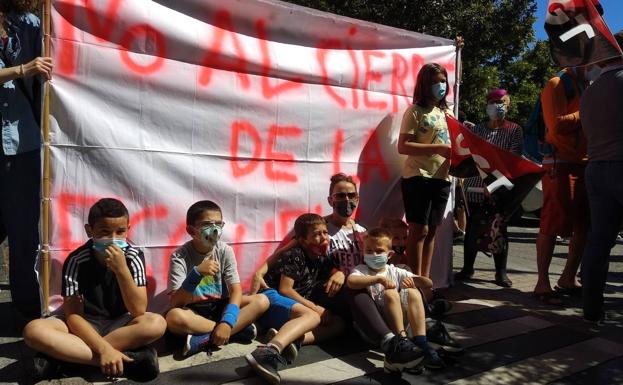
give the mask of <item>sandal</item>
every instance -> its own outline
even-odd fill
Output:
[[[556,306],[563,306],[563,302],[559,294],[559,293],[553,291],[551,292],[537,293],[533,293],[532,296],[541,302],[547,305]]]

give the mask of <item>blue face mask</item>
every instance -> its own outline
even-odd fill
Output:
[[[207,246],[212,246],[216,244],[220,238],[222,234],[222,227],[216,225],[216,224],[201,227],[201,241]]]
[[[447,89],[447,87],[446,82],[439,82],[441,83],[436,83],[431,86],[431,88],[432,96],[438,101],[442,100],[446,95]]]
[[[374,270],[378,270],[382,268],[387,264],[388,259],[388,255],[387,253],[384,253],[380,254],[364,254],[364,261],[366,265],[370,268]]]
[[[93,244],[92,248],[101,254],[104,254],[106,249],[109,245],[114,244],[123,249],[129,246],[125,238],[93,238]]]

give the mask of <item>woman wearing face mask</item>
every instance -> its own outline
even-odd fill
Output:
[[[398,144],[398,153],[409,156],[405,162],[402,175],[402,193],[406,216],[409,227],[409,235],[407,245],[407,254],[413,273],[430,278],[430,267],[434,245],[436,228],[441,222],[450,192],[449,170],[450,142],[445,115],[451,113],[446,102],[448,88],[447,71],[437,63],[431,63],[423,66],[418,75],[414,95],[414,103],[408,108],[403,117]]]
[[[471,128],[472,132],[489,142],[505,150],[521,156],[523,148],[523,131],[519,125],[506,119],[507,114],[510,104],[510,97],[505,89],[496,89],[488,92],[486,110],[489,120],[481,123]],[[489,212],[485,213],[488,208],[488,195],[485,195],[484,184],[480,176],[465,179],[466,193],[470,215],[468,221],[464,247],[464,268],[453,277],[458,281],[469,279],[474,275],[474,262],[478,251],[477,246],[477,239],[480,235],[477,229],[477,223],[493,213]],[[506,233],[506,224],[502,223],[500,228],[501,238],[501,247],[493,255],[496,270],[495,281],[500,287],[512,287],[512,281],[508,278],[506,270],[508,251],[508,243]]]

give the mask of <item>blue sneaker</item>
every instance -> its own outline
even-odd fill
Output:
[[[257,327],[252,323],[247,326],[236,334],[231,336],[230,342],[235,342],[245,344],[250,344],[257,336]]]
[[[183,356],[188,357],[193,355],[202,351],[206,351],[210,345],[210,341],[211,333],[205,333],[207,334],[196,335],[188,334],[187,339],[182,352]]]

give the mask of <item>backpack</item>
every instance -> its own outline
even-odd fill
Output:
[[[554,156],[554,147],[545,140],[547,129],[544,121],[541,100],[541,94],[539,94],[524,130],[524,155],[531,160],[541,163],[544,156]],[[567,100],[572,100],[575,96],[575,90],[573,81],[565,71],[559,71],[556,76],[560,78],[563,84]]]

